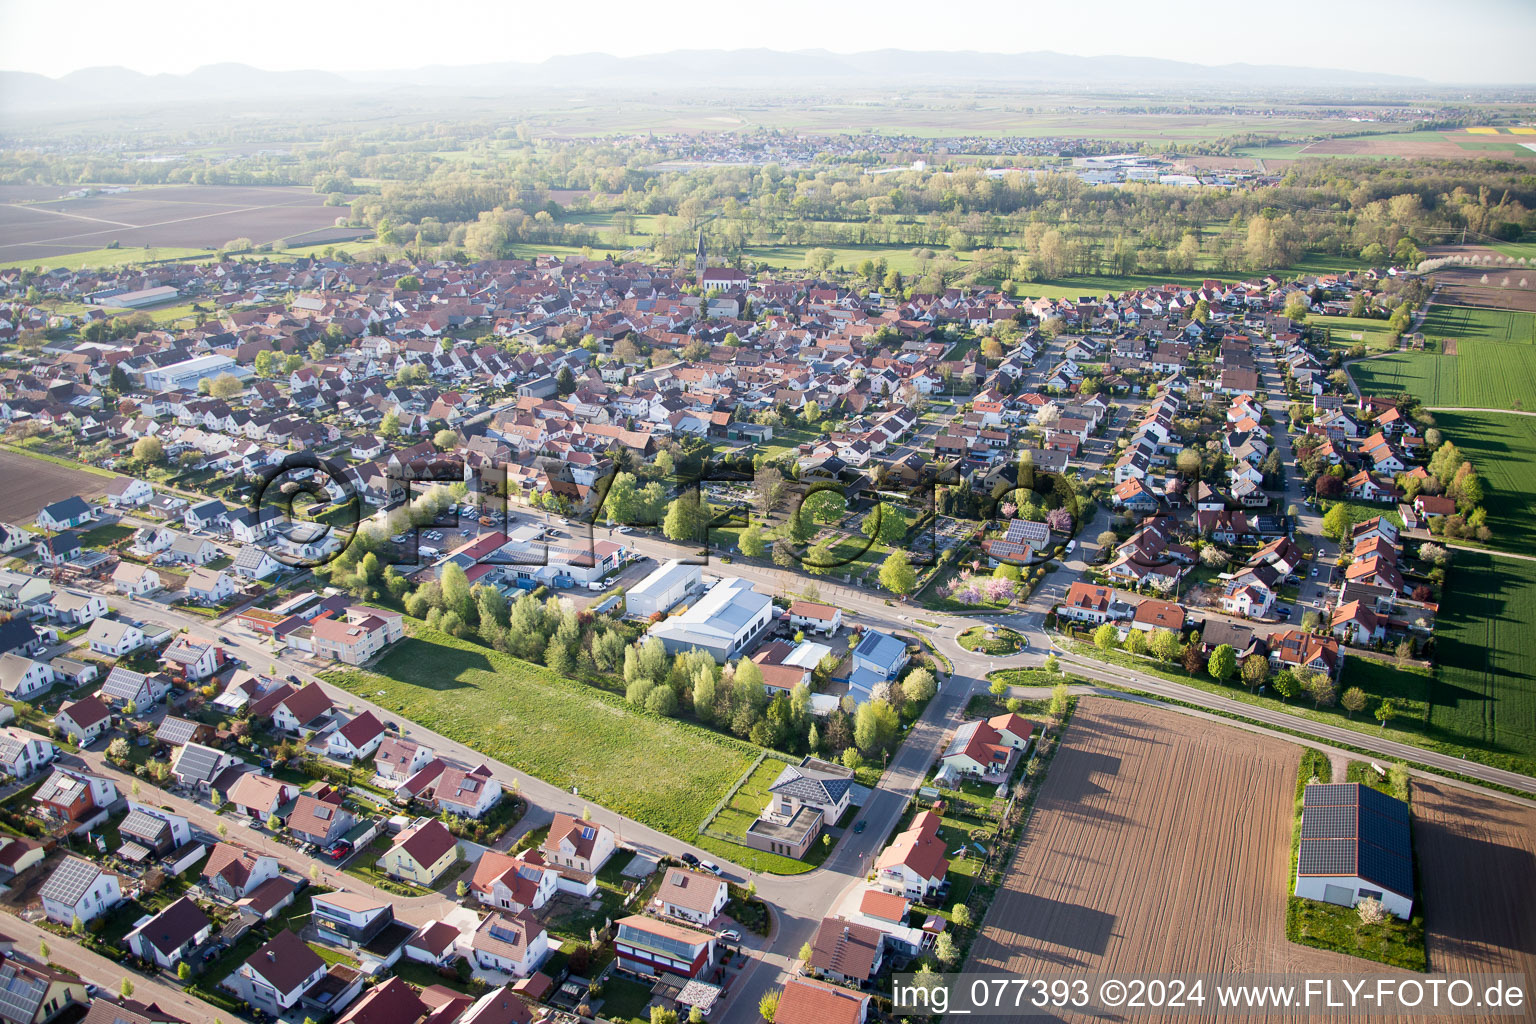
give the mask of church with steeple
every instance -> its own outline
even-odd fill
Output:
[[[696,283],[702,287],[704,275],[707,264],[707,253],[702,228],[698,235],[695,260]]]

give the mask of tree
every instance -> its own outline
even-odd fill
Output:
[[[903,697],[909,702],[917,703],[931,698],[936,692],[937,686],[933,673],[926,668],[917,668],[908,675],[901,685]]]
[[[134,994],[135,987],[132,981],[125,976],[121,981],[119,992],[123,999],[128,999]]]
[[[1213,650],[1208,663],[1207,670],[1213,678],[1223,682],[1230,678],[1237,670],[1236,652],[1231,645],[1223,644]]]
[[[782,500],[786,484],[781,471],[773,465],[764,465],[755,472],[753,490],[757,509],[761,514],[771,513]]]
[[[1314,698],[1315,707],[1332,706],[1339,700],[1339,685],[1332,675],[1326,672],[1311,672],[1301,680],[1304,690]]]
[[[808,940],[800,948],[798,955],[798,959],[807,964],[809,963],[813,954],[813,948]]]
[[[39,954],[40,958],[45,964],[49,962],[51,951],[50,947],[46,940],[40,940],[39,945]]]
[[[951,917],[954,924],[959,927],[966,928],[972,926],[972,915],[967,904],[957,902],[952,908]]]
[[[1374,897],[1365,897],[1355,906],[1360,922],[1367,926],[1379,924],[1387,919],[1388,913],[1382,901]]]
[[[1147,633],[1142,630],[1133,628],[1128,631],[1124,646],[1127,652],[1134,655],[1144,655],[1148,648]]]
[[[880,502],[861,520],[861,532],[869,539],[891,546],[897,545],[904,539],[906,532],[906,519],[897,508],[885,502]]]
[[[1093,642],[1100,650],[1107,651],[1115,649],[1119,642],[1118,627],[1111,623],[1106,622],[1098,626],[1093,635]]]
[[[880,583],[888,590],[904,597],[915,589],[917,581],[916,574],[905,551],[898,548],[890,554],[882,565],[879,575]]]
[[[1184,448],[1178,455],[1175,460],[1176,469],[1187,478],[1193,479],[1199,476],[1202,468],[1202,460],[1198,451],[1192,448]]]
[[[1286,318],[1297,321],[1304,321],[1310,311],[1310,303],[1304,293],[1298,291],[1293,293],[1287,298],[1284,308],[1284,314]]]
[[[992,680],[989,686],[989,691],[992,696],[998,698],[1004,697],[1009,692],[1009,685],[1004,677],[1000,675]]]
[[[1102,550],[1107,551],[1115,547],[1118,543],[1118,536],[1113,530],[1105,530],[1096,536],[1096,543]]]
[[[1242,662],[1241,672],[1242,678],[1250,690],[1256,690],[1265,684],[1269,677],[1269,665],[1266,657],[1259,655],[1251,655]]]
[[[873,755],[889,748],[896,735],[899,725],[899,717],[894,709],[886,700],[872,699],[860,705],[855,713],[854,742],[865,755]]]
[[[958,954],[953,938],[947,930],[940,933],[934,947],[934,955],[940,964],[947,968],[953,965]]]
[[[749,525],[747,529],[743,531],[738,540],[738,550],[744,556],[754,558],[761,558],[767,550],[767,544],[760,524],[754,522]]]
[[[658,1004],[651,1007],[650,1018],[651,1024],[677,1024],[678,1018],[676,1010]]]
[[[663,533],[670,541],[698,540],[703,523],[703,514],[697,494],[684,494],[669,503],[663,525]]]
[[[1064,717],[1070,704],[1070,690],[1065,681],[1058,681],[1053,687],[1048,710],[1051,715],[1059,719]]]
[[[779,1002],[779,993],[775,991],[769,991],[762,996],[759,1003],[760,1018],[768,1024],[774,1024]]]
[[[813,522],[824,524],[834,523],[846,513],[847,505],[845,496],[834,489],[823,489],[814,491],[806,497],[802,504],[802,513],[810,516]]]
[[[448,451],[455,447],[458,441],[458,436],[457,432],[450,429],[444,429],[436,432],[433,436],[433,444],[441,451]]]
[[[1298,696],[1302,691],[1301,685],[1294,672],[1288,669],[1282,671],[1275,676],[1272,684],[1275,690],[1286,700]]]
[[[1351,719],[1354,713],[1363,710],[1367,702],[1367,694],[1359,687],[1351,687],[1343,691],[1339,702],[1349,713]]]
[[[1152,637],[1151,650],[1155,657],[1164,662],[1172,663],[1178,659],[1182,650],[1182,646],[1178,634],[1171,629],[1162,628],[1155,631]]]
[[[1397,710],[1394,702],[1390,698],[1382,701],[1375,711],[1375,715],[1384,730],[1389,721],[1397,715]]]
[[[223,373],[214,378],[211,382],[209,388],[209,393],[211,397],[228,400],[243,393],[244,386],[240,380],[230,373]]]
[[[276,814],[272,814],[267,817],[265,824],[267,828],[273,832],[278,832],[282,826],[282,821]]]
[[[113,763],[120,765],[126,763],[130,756],[130,748],[126,737],[117,737],[110,742],[106,750],[106,758]]]
[[[1341,540],[1352,527],[1352,521],[1350,517],[1348,507],[1341,503],[1337,503],[1332,506],[1323,517],[1321,531],[1325,537],[1337,541]]]
[[[157,437],[142,437],[133,445],[132,454],[134,460],[143,465],[148,465],[160,462],[164,456],[163,443]]]
[[[191,976],[191,969],[190,964],[183,960],[178,963],[176,971],[178,979],[184,982],[188,980]]]

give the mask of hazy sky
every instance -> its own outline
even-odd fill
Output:
[[[0,68],[58,76],[82,67],[120,64],[146,73],[184,72],[201,65],[230,61],[276,70],[316,68],[343,71],[506,61],[537,61],[553,55],[599,51],[624,56],[687,48],[764,47],[783,50],[822,49],[843,52],[888,48],[1152,56],[1206,63],[1281,64],[1409,74],[1437,82],[1510,83],[1536,81],[1536,3],[1531,0],[1327,0],[1288,0],[1280,5],[1208,0],[1098,0],[1089,4],[1033,0],[976,0],[952,7],[925,0],[891,0],[878,4],[816,0],[783,0],[768,7],[692,0],[582,0],[576,3],[527,3],[520,0],[382,0],[348,3],[280,0],[238,5],[208,0],[56,0],[46,3],[0,0]]]

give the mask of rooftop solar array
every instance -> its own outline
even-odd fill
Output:
[[[1408,806],[1403,802],[1362,784],[1313,784],[1304,791],[1301,840],[1298,852],[1298,874],[1314,876],[1355,876],[1409,898],[1414,894],[1411,838]]]

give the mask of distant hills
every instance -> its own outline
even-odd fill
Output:
[[[705,87],[798,89],[823,84],[850,86],[918,86],[957,85],[1105,87],[1191,87],[1238,90],[1350,87],[1415,88],[1427,85],[1424,79],[1347,70],[1326,70],[1240,63],[1212,66],[1173,60],[1116,56],[1081,57],[1045,51],[1019,54],[878,50],[844,55],[821,50],[787,52],[764,49],[685,50],[631,57],[591,54],[557,56],[538,63],[505,62],[462,66],[433,65],[416,69],[343,73],[320,71],[268,71],[241,64],[213,64],[182,75],[146,75],[120,67],[87,68],[56,78],[22,72],[0,72],[0,107],[16,112],[75,107],[131,106],[238,99],[282,99],[422,93],[488,96],[540,88],[643,88],[672,90]]]

